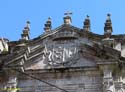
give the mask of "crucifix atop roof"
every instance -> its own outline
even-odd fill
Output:
[[[74,14],[70,11],[68,11],[63,14],[65,15],[70,15]]]
[[[71,24],[72,20],[71,21],[71,16],[69,15],[72,15],[72,12],[68,11],[63,14],[67,16],[64,17],[64,24]]]

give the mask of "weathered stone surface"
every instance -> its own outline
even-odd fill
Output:
[[[29,40],[29,38],[24,40],[14,41],[8,43],[9,48],[9,52],[5,54],[0,54],[0,92],[42,92],[100,92],[124,92],[125,88],[125,50],[124,41],[125,35],[111,35],[112,30],[111,21],[110,19],[106,20],[105,31],[106,33],[103,35],[101,35],[90,32],[90,21],[88,17],[84,22],[85,26],[81,29],[66,23],[51,31],[51,23],[50,19],[45,25],[46,32],[36,38]],[[108,32],[110,28],[110,33]],[[67,90],[63,91],[61,89]],[[26,36],[29,37],[29,34]],[[48,29],[49,27],[49,31],[47,31]],[[56,88],[56,86],[60,88]],[[110,25],[110,27],[107,26]]]
[[[94,70],[96,69],[92,70],[94,69],[84,70],[84,72],[81,68],[81,71],[75,71],[75,69],[72,69],[74,70],[68,72],[68,70],[63,72],[62,74],[59,70],[57,73],[53,72],[49,73],[50,72],[45,73],[47,72],[35,74],[35,73],[36,72],[32,73],[32,75],[37,77],[38,78],[48,82],[49,83],[53,84],[70,92],[81,92],[86,91],[91,92],[92,90],[100,92],[101,89],[102,91],[102,78],[99,72],[100,71]],[[23,92],[25,90],[27,92],[31,90],[32,89],[30,88],[35,88],[33,89],[32,90],[36,91],[34,90],[40,90],[42,92],[42,91],[47,92],[63,92],[59,90],[58,89],[41,82],[37,80],[31,79],[27,79],[26,76],[23,76],[23,79],[20,79],[18,86],[23,90],[19,92]]]

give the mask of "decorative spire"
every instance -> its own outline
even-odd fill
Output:
[[[71,24],[72,23],[72,19],[71,19],[70,15],[72,15],[72,12],[68,11],[63,14],[66,15],[63,19],[64,19],[64,24]]]
[[[29,40],[30,39],[29,35],[30,29],[30,21],[28,21],[27,20],[26,25],[23,30],[23,33],[21,34],[22,38],[22,40]]]
[[[104,34],[106,38],[110,38],[111,35],[113,31],[112,26],[111,18],[109,17],[112,15],[108,14],[107,13],[107,17],[104,28]]]
[[[47,32],[51,31],[52,26],[51,25],[51,19],[50,16],[46,22],[47,23],[43,25],[46,26],[44,28],[45,32]]]
[[[86,31],[90,31],[90,20],[88,15],[87,15],[85,20],[84,23],[83,29]]]

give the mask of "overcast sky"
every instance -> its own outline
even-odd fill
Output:
[[[30,35],[31,39],[36,37],[43,33],[44,29],[43,31],[44,24],[49,16],[50,17],[52,18],[52,27],[53,29],[59,26],[63,23],[64,12],[69,11],[73,12],[72,19],[72,25],[77,27],[82,28],[83,26],[83,22],[87,14],[88,16],[89,14],[91,21],[91,31],[95,33],[102,34],[103,34],[104,30],[104,25],[106,18],[107,13],[111,13],[111,16],[113,28],[113,34],[125,34],[125,0],[0,0],[0,37],[9,38],[7,39],[14,40],[18,40],[21,38],[20,34],[21,34],[23,29],[25,25],[27,20],[29,20],[31,23],[31,28]]]

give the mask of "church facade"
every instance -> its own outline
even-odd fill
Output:
[[[62,25],[54,29],[52,27],[51,18],[48,18],[44,28],[44,33],[36,38],[32,39],[29,38],[30,26],[29,27],[30,22],[28,21],[21,35],[21,39],[18,41],[10,41],[4,38],[0,38],[0,92],[124,92],[125,88],[125,34],[117,35],[112,35],[113,30],[110,15],[108,13],[106,21],[104,25],[104,34],[100,35],[92,32],[90,27],[91,25],[90,20],[88,15],[84,22],[83,28],[76,27],[71,25],[72,20],[70,15],[67,15],[63,18],[64,22]]]

